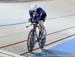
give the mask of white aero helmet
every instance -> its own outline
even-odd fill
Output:
[[[38,7],[37,4],[34,4],[30,6],[30,10],[32,11],[36,11]]]

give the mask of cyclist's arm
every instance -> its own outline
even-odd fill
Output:
[[[29,10],[30,19],[28,20],[32,23],[34,23],[38,22],[38,20],[35,14],[33,17],[33,13],[30,11]]]
[[[30,19],[34,18],[33,17],[33,13],[30,11],[29,10]]]
[[[37,23],[38,24],[41,17],[39,17],[39,16],[35,18],[34,23]]]
[[[31,22],[32,22],[33,17],[33,13],[29,10],[30,19],[29,17],[28,21]]]

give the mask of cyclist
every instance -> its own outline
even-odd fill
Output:
[[[39,28],[40,32],[43,31],[44,27],[44,25],[45,19],[47,15],[45,11],[44,12],[44,8],[43,10],[40,6],[39,8],[36,4],[35,4],[31,5],[31,6],[29,10],[29,14],[30,16],[29,21],[32,23],[36,23],[33,27],[36,31],[37,24],[39,24]],[[43,34],[44,36],[44,33]]]

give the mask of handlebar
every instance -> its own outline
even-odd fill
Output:
[[[37,23],[31,23],[31,24],[26,26],[26,28],[30,27],[31,25],[35,25]]]

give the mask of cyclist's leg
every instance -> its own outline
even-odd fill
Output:
[[[39,21],[39,27],[40,25],[39,30],[39,40],[40,38],[39,45],[42,50],[43,49],[45,44],[45,37],[44,26],[44,21],[42,20]]]
[[[43,16],[42,14],[40,21],[39,20],[39,25],[40,27],[39,26],[40,32],[45,29],[44,24],[46,16],[46,14],[44,14]]]
[[[44,16],[41,16],[41,18],[39,22],[39,40],[40,38],[39,45],[41,49],[43,49],[46,41],[45,42],[46,37],[45,33],[46,35],[44,24],[45,19],[46,15],[42,15]]]
[[[41,20],[39,22],[39,31],[41,32],[44,28],[44,22],[45,21]]]

